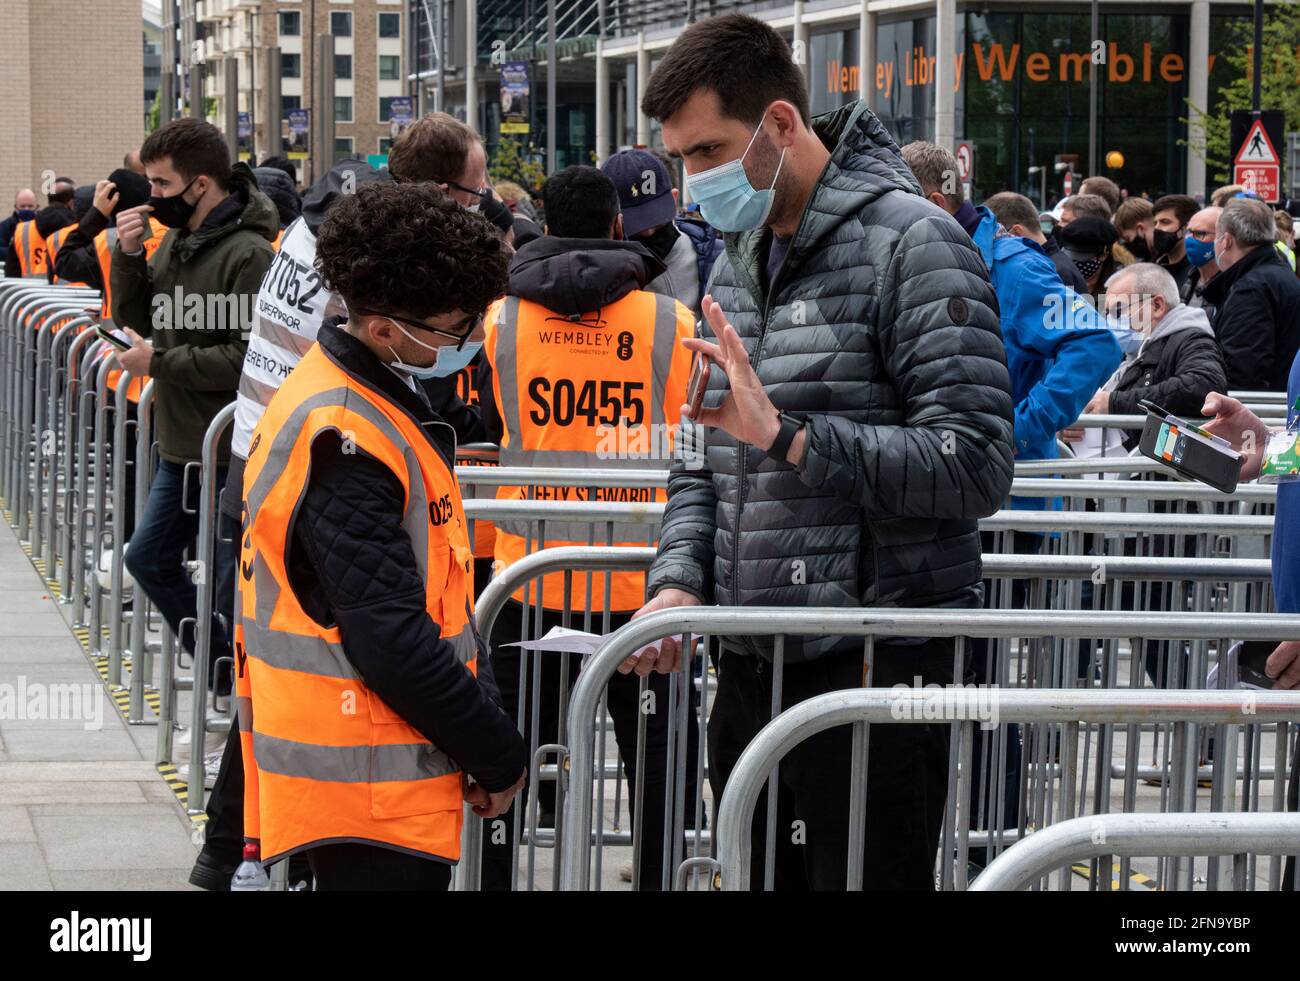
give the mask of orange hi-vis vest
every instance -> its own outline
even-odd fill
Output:
[[[495,556],[496,529],[492,522],[476,518],[473,522],[473,554],[476,559],[489,559]],[[474,378],[476,366],[482,356],[481,352],[472,363],[453,376],[456,394],[464,402],[469,405],[478,405],[480,401]],[[496,487],[472,485],[463,490],[463,496],[473,499],[494,499],[496,495]],[[465,465],[476,466],[495,466],[489,461],[465,461]],[[485,583],[476,583],[476,592],[482,589]]]
[[[285,228],[281,228],[278,233],[272,244],[273,249],[277,252],[279,252],[286,230]]]
[[[235,636],[237,705],[245,771],[245,837],[259,843],[263,863],[324,842],[364,842],[453,861],[459,860],[463,802],[462,775],[456,764],[368,688],[345,654],[339,629],[318,624],[302,609],[287,572],[296,510],[307,489],[313,441],[326,430],[344,434],[356,449],[387,465],[403,487],[406,504],[403,522],[425,582],[427,612],[470,671],[477,674],[478,641],[473,623],[472,560],[466,521],[454,471],[407,412],[354,377],[314,344],[274,396],[253,434],[245,474],[238,608]]]
[[[47,276],[47,264],[46,241],[37,229],[35,219],[17,224],[13,241],[18,258],[21,275],[26,278]]]
[[[55,269],[55,265],[58,253],[67,238],[77,226],[75,223],[64,227],[51,234],[46,240],[46,254],[47,270],[51,272]],[[77,286],[87,286],[85,282],[74,282],[63,279],[55,273],[52,280],[54,284],[65,284]]]
[[[115,227],[109,227],[96,235],[94,243],[101,273],[102,284],[101,323],[110,330],[115,324],[112,318],[111,275],[112,256],[117,243],[118,234]],[[149,217],[150,235],[141,241],[147,262],[155,253],[168,229],[156,219]],[[130,402],[138,403],[143,388],[148,380],[148,375],[131,378],[127,395]],[[116,391],[121,373],[117,368],[109,372],[107,382],[110,390]]]
[[[486,316],[484,350],[492,369],[493,394],[504,426],[499,457],[502,467],[637,469],[667,468],[688,381],[691,354],[680,341],[695,334],[691,311],[670,297],[637,290],[594,313],[573,319],[556,315],[538,303],[511,296],[492,304]],[[497,522],[496,560],[499,571],[540,546],[607,544],[649,545],[645,526],[614,523],[611,539],[608,523],[513,520]],[[648,502],[665,500],[662,488],[500,487],[496,498],[583,501]],[[610,610],[625,611],[638,609],[644,601],[644,573],[616,572],[611,575]],[[564,608],[564,572],[543,576],[542,603],[548,609]],[[605,606],[605,574],[590,575],[592,609]],[[586,576],[573,577],[571,603],[587,597]]]

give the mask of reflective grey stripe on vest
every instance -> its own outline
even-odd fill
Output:
[[[105,230],[110,269],[111,271],[111,257],[117,243],[118,236],[115,225]],[[111,315],[112,311],[110,310],[101,317],[101,324],[107,329],[111,330],[116,328],[116,324]],[[101,307],[103,297],[108,293],[110,284],[105,281],[101,288]]]
[[[320,637],[269,630],[245,616],[243,620],[245,649],[248,656],[279,670],[294,671],[347,680],[361,680],[341,645],[327,641]],[[456,636],[444,637],[452,646],[458,661],[464,665],[477,656],[476,640],[472,623],[468,622]],[[260,598],[264,580],[259,576],[257,585]]]
[[[430,779],[456,773],[460,770],[448,756],[428,743],[342,746],[329,746],[305,743],[255,733],[253,737],[254,758],[260,771],[323,782],[368,783]]]
[[[407,508],[403,518],[403,526],[409,536],[421,578],[427,578],[429,506],[427,493],[416,453],[395,425],[364,397],[352,394],[345,386],[318,393],[303,401],[284,422],[267,449],[267,459],[247,497],[250,519],[255,516],[262,503],[286,468],[301,428],[308,414],[320,407],[337,406],[361,416],[371,423],[395,445],[401,448],[407,468],[409,489]],[[267,609],[264,619],[260,591],[258,617],[268,623],[271,609]]]
[[[501,466],[595,469],[668,469],[672,458],[653,456],[610,457],[594,451],[522,449],[521,408],[518,397],[518,350],[517,345],[519,298],[509,296],[502,305],[498,319],[494,369],[500,381],[501,400],[500,413],[509,438],[500,451],[499,458]],[[676,301],[670,297],[653,294],[655,301],[655,319],[651,358],[652,378],[648,380],[650,438],[648,442],[652,452],[661,441],[666,449],[666,419],[664,402],[667,382],[675,353],[677,324]],[[606,523],[594,528],[590,522],[547,521],[544,530],[546,541],[600,542],[604,541],[645,540],[644,526],[614,524],[612,540]],[[496,522],[499,530],[524,538],[538,538],[539,522],[507,519]]]

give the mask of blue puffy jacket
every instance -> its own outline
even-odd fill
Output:
[[[1056,434],[1078,418],[1082,410],[1123,359],[1120,347],[1096,310],[1086,300],[1063,283],[1052,260],[1035,243],[1002,230],[987,207],[978,207],[980,221],[973,238],[988,268],[1000,309],[1000,321],[1015,405],[1014,436],[1017,460],[1057,458]],[[1021,506],[1042,507],[1027,500]]]

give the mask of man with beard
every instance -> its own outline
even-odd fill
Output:
[[[982,605],[979,519],[1000,507],[1012,482],[1012,401],[995,297],[978,250],[953,217],[925,199],[889,133],[865,103],[858,101],[813,120],[804,76],[781,35],[756,18],[734,14],[697,21],[679,36],[650,77],[641,108],[662,123],[665,148],[684,162],[688,186],[706,221],[727,235],[726,250],[711,275],[702,336],[684,342],[710,366],[701,410],[684,409],[681,443],[704,449],[704,459],[679,459],[670,473],[658,555],[647,580],[651,600],[638,613],[705,604],[866,609],[895,606],[970,609]],[[788,636],[777,662],[773,636],[721,637],[717,695],[710,718],[709,775],[717,801],[742,751],[772,714],[809,697],[844,688],[952,682],[954,649],[949,638],[878,639],[868,666],[861,638]],[[949,728],[925,724],[871,726],[863,869],[864,888],[930,890],[946,792]],[[775,793],[755,816],[751,885],[764,886],[766,805],[777,808],[774,887],[789,890],[846,888],[852,738],[842,726],[805,739],[783,759]],[[640,675],[678,670],[683,646],[670,638],[625,663]],[[800,821],[807,834],[792,841],[790,821]]]

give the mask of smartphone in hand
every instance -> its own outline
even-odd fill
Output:
[[[98,337],[112,345],[119,351],[126,351],[131,349],[133,345],[131,341],[100,325],[96,325],[95,329]]]
[[[687,393],[687,403],[689,407],[689,415],[692,420],[697,420],[702,404],[707,385],[709,371],[708,358],[698,353],[695,358],[688,384]]]

